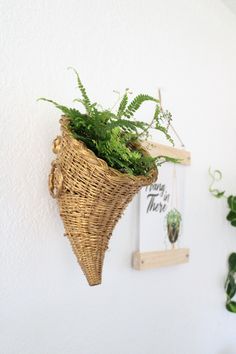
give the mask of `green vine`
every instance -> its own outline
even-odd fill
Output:
[[[38,99],[51,103],[65,114],[69,120],[69,127],[75,138],[82,141],[100,158],[106,161],[108,165],[122,172],[132,175],[147,175],[156,164],[159,165],[167,161],[178,162],[177,160],[164,156],[155,158],[150,156],[145,156],[142,151],[137,149],[135,143],[140,139],[147,139],[150,129],[155,129],[163,133],[167,139],[173,144],[173,140],[168,132],[169,125],[172,118],[170,112],[163,112],[160,108],[159,100],[151,96],[144,94],[137,95],[129,104],[129,96],[130,92],[127,88],[124,94],[119,99],[120,103],[117,112],[113,112],[112,109],[103,109],[102,106],[96,103],[92,103],[83,84],[77,71],[73,68],[69,68],[75,73],[78,87],[82,97],[73,101],[83,106],[83,110],[73,108],[69,108],[52,100],[44,98]],[[149,101],[155,104],[154,116],[150,124],[135,119],[134,116],[143,103]]]
[[[231,253],[228,260],[228,273],[227,278],[225,284],[225,288],[227,297],[226,304],[226,309],[231,312],[236,313],[236,302],[232,300],[236,293],[236,284],[235,280],[236,272],[236,253]]]
[[[226,309],[231,312],[236,313],[236,301],[232,300],[236,293],[236,253],[231,253],[228,259],[228,272],[225,284],[226,298]],[[209,191],[213,196],[217,198],[221,198],[225,197],[227,200],[229,211],[226,218],[230,223],[233,227],[236,227],[236,196],[232,195],[228,196],[225,195],[225,191],[221,191],[216,188],[213,188],[214,183],[219,181],[222,179],[222,175],[221,171],[217,170],[212,172],[209,168],[209,174],[212,179],[212,181],[209,187]]]

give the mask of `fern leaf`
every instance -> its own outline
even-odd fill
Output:
[[[69,108],[58,103],[52,100],[44,98],[40,98],[36,101],[42,100],[40,101],[45,101],[51,103],[57,108],[62,111],[65,115],[69,117],[73,115],[81,115],[80,111],[77,110],[72,108]]]
[[[181,159],[177,159],[166,156],[162,155],[164,156],[159,156],[155,158],[157,166],[161,166],[163,164],[167,162],[176,163],[181,163]]]
[[[117,117],[119,117],[119,118],[123,116],[125,110],[128,102],[128,98],[127,89],[120,103],[117,113]]]
[[[155,127],[155,129],[156,129],[162,132],[165,136],[168,141],[170,141],[170,142],[174,147],[174,142],[169,133],[168,132],[167,127],[166,129],[163,125],[162,127],[158,122]]]
[[[116,127],[119,127],[126,131],[133,131],[137,132],[138,128],[142,129],[142,130],[146,128],[147,126],[147,124],[143,122],[139,121],[133,121],[126,119],[117,119],[119,120],[114,120],[108,124],[107,124],[109,129],[112,129]]]
[[[154,116],[153,120],[156,121],[158,121],[160,112],[161,112],[159,105],[157,104],[155,109]]]
[[[83,99],[81,102],[83,103],[86,110],[88,114],[91,112],[91,103],[89,99],[85,88],[82,83],[78,73],[73,67],[69,67],[67,68],[73,70],[77,77],[77,82],[79,90],[80,89]]]
[[[159,101],[153,97],[145,94],[141,94],[137,96],[133,99],[133,100],[129,105],[123,114],[125,116],[128,118],[131,118],[134,114],[145,101],[152,101],[158,103]]]

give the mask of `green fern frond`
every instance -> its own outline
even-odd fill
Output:
[[[160,165],[165,161],[170,161],[165,157],[154,158],[149,156],[144,156],[142,152],[137,147],[137,141],[141,138],[147,138],[150,128],[154,128],[164,133],[167,139],[172,143],[174,142],[168,132],[168,128],[171,117],[170,113],[164,112],[160,109],[158,100],[148,95],[141,94],[136,97],[128,105],[128,99],[129,89],[126,90],[121,100],[119,99],[116,103],[120,102],[118,110],[116,114],[110,109],[104,109],[96,103],[91,104],[84,87],[77,72],[74,68],[69,68],[74,71],[77,77],[77,83],[83,97],[73,100],[80,103],[85,107],[86,113],[82,113],[79,109],[69,108],[52,100],[44,98],[38,99],[52,103],[56,108],[60,109],[69,121],[68,127],[75,138],[84,142],[88,148],[92,150],[98,157],[106,161],[108,165],[124,173],[135,175],[147,175],[151,169],[154,168],[156,163]],[[133,118],[134,114],[145,101],[154,101],[156,105],[153,119],[149,124],[141,121],[138,121]]]
[[[86,110],[88,114],[91,112],[91,103],[89,99],[85,88],[82,83],[78,73],[73,67],[68,67],[68,69],[73,70],[77,77],[77,81],[78,87],[80,90],[83,98],[82,103],[83,103]]]
[[[95,119],[98,119],[105,123],[109,122],[113,120],[116,120],[117,118],[117,116],[115,114],[108,110],[102,110],[104,111],[99,111],[97,115],[97,118]]]
[[[153,97],[145,94],[141,94],[137,96],[132,100],[132,101],[124,112],[123,115],[127,117],[127,118],[131,118],[134,114],[140,107],[145,101],[152,101],[158,103],[159,101]]]
[[[82,134],[78,134],[77,132],[73,130],[72,132],[74,137],[79,140],[80,140],[86,144],[89,149],[94,148],[94,144],[92,144],[91,139],[87,138],[86,136]]]
[[[155,129],[160,131],[164,134],[166,138],[172,145],[173,146],[174,146],[174,142],[172,138],[168,132],[167,128],[163,126],[162,126],[158,123],[156,123],[155,128]]]
[[[51,103],[57,108],[63,112],[66,116],[70,117],[81,116],[85,116],[78,110],[73,108],[69,108],[58,103],[52,100],[44,98],[40,98],[36,101],[45,101]]]
[[[173,157],[166,156],[162,155],[164,156],[159,156],[155,158],[156,160],[156,162],[157,166],[161,166],[162,164],[167,162],[176,163],[180,163],[181,161],[181,159],[171,158]]]
[[[154,119],[153,117],[154,121],[158,121],[159,120],[159,116],[161,111],[160,107],[157,103],[154,114]]]
[[[128,90],[127,88],[125,93],[126,94],[124,94],[119,106],[117,113],[117,117],[120,117],[118,118],[122,117],[125,111],[126,107],[128,103]]]
[[[116,127],[120,127],[121,128],[125,131],[133,131],[137,132],[138,130],[138,128],[143,129],[144,129],[148,126],[146,123],[139,121],[133,121],[126,119],[116,119],[118,120],[114,120],[110,123],[109,124],[109,128],[112,129]]]

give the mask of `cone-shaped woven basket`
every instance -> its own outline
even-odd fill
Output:
[[[114,228],[124,209],[141,187],[151,184],[157,179],[157,170],[153,169],[148,176],[131,176],[120,172],[108,166],[104,160],[97,158],[95,154],[82,142],[75,139],[67,127],[68,121],[64,115],[60,121],[61,125],[62,136],[57,137],[54,141],[53,146],[53,152],[57,154],[57,158],[52,163],[52,168],[49,178],[49,187],[51,195],[58,200],[60,212],[64,225],[66,235],[69,239],[78,261],[90,285],[97,285],[101,283],[102,270],[105,252],[108,247],[108,243]]]

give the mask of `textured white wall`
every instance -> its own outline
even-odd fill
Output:
[[[236,192],[235,180],[236,172],[235,158],[236,140],[235,98],[236,78],[235,64],[236,56],[236,18],[219,0],[119,0],[68,0],[2,1],[0,3],[0,69],[1,129],[0,160],[1,164],[0,185],[0,354],[231,354],[236,354],[235,316],[224,310],[223,282],[226,271],[226,257],[236,246],[236,232],[225,222],[226,206],[222,201],[214,200],[208,193],[208,165],[221,168],[224,173],[224,186],[230,192]],[[162,86],[164,103],[174,115],[176,127],[184,139],[187,147],[192,151],[193,163],[189,171],[186,188],[186,238],[191,251],[191,261],[189,265],[139,273],[130,268],[130,258],[136,244],[137,220],[137,202],[133,201],[115,230],[105,262],[103,285],[92,288],[88,287],[71,251],[68,241],[63,235],[63,229],[54,200],[50,198],[47,189],[47,176],[52,158],[51,141],[58,132],[59,113],[49,105],[35,102],[37,97],[45,96],[69,105],[76,94],[74,76],[65,70],[71,64],[79,70],[91,96],[107,105],[113,102],[112,89],[122,90],[128,86],[138,93],[142,91],[155,95],[158,86]]]

